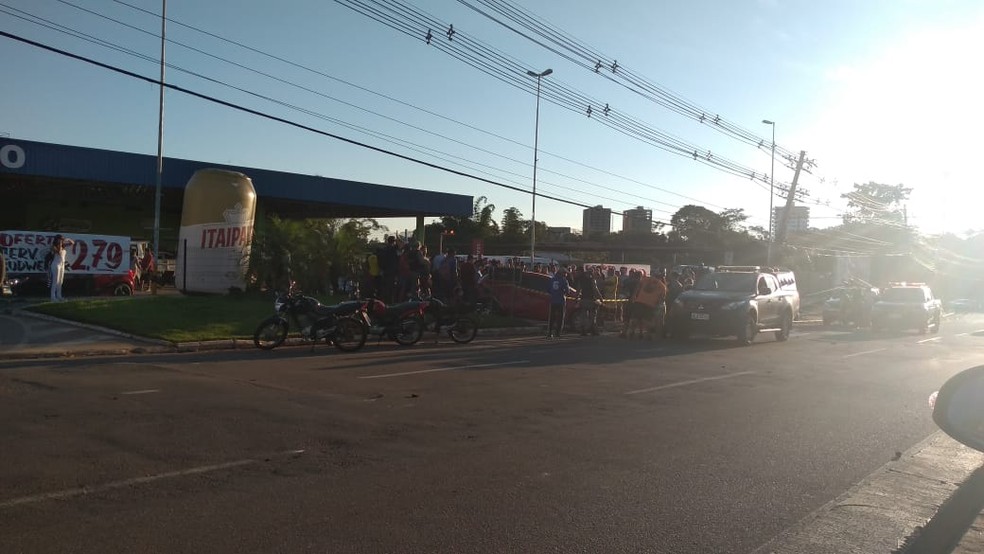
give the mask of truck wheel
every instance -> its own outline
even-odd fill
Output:
[[[739,331],[737,338],[740,344],[747,346],[753,343],[757,330],[757,324],[755,316],[753,313],[749,313],[746,317],[743,327]]]
[[[782,342],[787,341],[790,336],[793,322],[792,313],[787,311],[783,314],[780,325],[780,330],[775,332],[775,337],[777,341]]]

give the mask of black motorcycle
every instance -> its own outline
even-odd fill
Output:
[[[261,322],[254,333],[254,345],[261,349],[270,350],[283,344],[292,326],[300,331],[302,338],[312,342],[312,346],[322,340],[335,345],[338,350],[348,352],[355,351],[363,347],[368,337],[368,330],[361,315],[365,308],[365,303],[360,301],[348,301],[332,306],[323,305],[315,298],[303,295],[291,285],[287,293],[278,293],[274,305],[276,314]]]
[[[477,336],[478,324],[477,316],[487,310],[487,305],[482,303],[470,304],[459,303],[452,305],[433,297],[428,303],[424,311],[425,328],[438,334],[445,330],[453,341],[459,343],[469,343]]]

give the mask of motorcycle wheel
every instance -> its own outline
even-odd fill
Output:
[[[253,339],[255,347],[265,350],[270,350],[279,346],[283,343],[287,336],[288,332],[288,325],[286,321],[278,316],[273,316],[261,322],[254,333]]]
[[[413,345],[421,339],[424,331],[424,321],[419,317],[409,317],[400,321],[397,325],[398,329],[394,332],[393,337],[398,344],[405,346]]]
[[[454,325],[449,331],[450,338],[455,342],[460,343],[467,343],[473,341],[477,334],[478,327],[475,321],[469,318],[463,317],[457,320]]]
[[[335,347],[340,351],[349,352],[357,351],[363,347],[368,337],[368,331],[366,327],[362,322],[349,318],[342,318],[337,321],[334,334],[332,341]]]

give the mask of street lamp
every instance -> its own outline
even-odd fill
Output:
[[[531,224],[531,269],[535,262],[535,227],[536,221],[535,217],[536,211],[536,185],[537,165],[538,143],[538,131],[539,109],[541,78],[551,74],[553,70],[549,68],[540,73],[528,70],[527,74],[537,79],[535,127],[533,175],[532,209]]]
[[[762,123],[772,126],[772,142],[771,151],[772,157],[770,177],[769,220],[769,239],[767,253],[767,265],[771,266],[772,262],[772,258],[774,237],[773,223],[774,215],[773,201],[774,193],[775,148],[776,150],[775,135],[775,122],[763,118]]]

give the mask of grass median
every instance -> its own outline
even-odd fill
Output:
[[[251,337],[259,322],[273,314],[273,295],[205,296],[170,295],[148,296],[71,300],[60,303],[41,303],[27,309],[63,319],[96,325],[144,337],[164,340],[177,343]],[[491,315],[482,318],[480,327],[489,328],[517,327],[530,325],[529,321],[502,316]],[[324,303],[333,303],[341,300],[333,298],[318,298]]]

